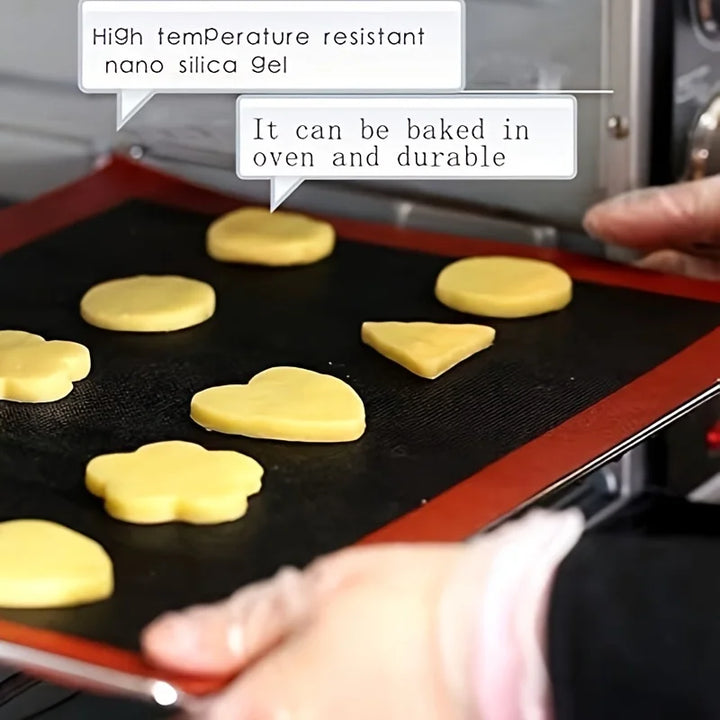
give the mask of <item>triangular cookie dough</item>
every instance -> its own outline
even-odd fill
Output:
[[[194,395],[191,404],[191,418],[204,428],[223,433],[272,440],[318,443],[351,442],[362,436],[365,430],[365,410],[362,400],[349,385],[335,377],[295,367],[279,367],[269,369],[253,377],[247,385],[231,385],[211,388]]]
[[[511,319],[535,316],[563,309],[571,302],[573,286],[571,277],[562,269],[548,262],[526,258],[495,256],[467,258],[453,263],[444,269],[438,277],[435,290],[437,299],[445,305],[457,311],[480,316]]]
[[[57,524],[41,520],[16,520],[0,523],[0,608],[43,609],[77,606],[106,599],[112,595],[114,583],[112,562],[107,554],[98,543],[74,531]]]
[[[18,402],[34,403],[53,402],[67,396],[73,390],[73,383],[83,379],[89,374],[91,366],[89,349],[78,343],[62,341],[46,341],[40,336],[20,331],[7,330],[0,332],[0,399]]]
[[[210,226],[207,235],[207,251],[212,258],[218,261],[280,267],[312,264],[327,257],[333,252],[335,244],[335,230],[329,223],[317,220],[301,214],[282,211],[271,212],[265,208],[248,206],[221,217]]]
[[[139,524],[153,524],[179,521],[195,524],[215,524],[233,521],[245,515],[248,508],[248,497],[260,491],[263,468],[253,459],[235,451],[209,451],[196,444],[180,441],[169,441],[147,445],[134,452],[104,455],[91,460],[86,469],[86,486],[91,493],[104,499],[108,514],[121,521]]]
[[[209,284],[196,280],[178,276],[136,276],[104,282],[90,289],[82,299],[80,308],[83,319],[88,323],[99,328],[122,332],[170,332],[192,327],[208,320],[215,312],[216,299],[214,290]]]
[[[427,379],[435,379],[474,354],[491,346],[495,339],[495,329],[486,326],[466,324],[440,324],[425,322],[365,322],[362,327],[362,340],[387,358],[401,365],[413,373]]]

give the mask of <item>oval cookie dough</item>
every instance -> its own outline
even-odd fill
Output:
[[[20,331],[7,330],[0,332],[0,399],[17,402],[34,403],[53,402],[65,397],[73,390],[73,383],[88,377],[91,366],[90,352],[86,346],[77,343],[64,341],[48,341],[37,335]]]
[[[131,332],[167,332],[179,330],[197,325],[209,319],[214,314],[216,301],[214,289],[209,285],[200,281],[177,276],[137,276],[104,282],[90,289],[81,300],[81,315],[86,322],[102,329]]]
[[[91,460],[86,469],[86,486],[93,495],[104,498],[107,513],[120,521],[138,524],[154,524],[178,521],[201,525],[224,523],[239,519],[247,513],[248,497],[260,492],[263,469],[254,459],[234,451],[209,451],[199,445],[182,441],[166,441],[143,446],[135,452],[104,455]]]
[[[191,418],[206,429],[224,433],[256,438],[287,441],[326,443],[355,441],[365,432],[365,410],[362,400],[349,385],[335,377],[293,367],[279,367],[269,369],[253,377],[247,385],[233,385],[210,388],[195,395],[191,403]]]
[[[499,318],[521,318],[539,315],[559,310],[567,306],[572,301],[572,280],[566,272],[551,263],[532,259],[497,256],[465,258],[448,266],[440,274],[437,280],[435,293],[438,300],[452,309],[475,315]]]
[[[271,213],[267,208],[249,207],[232,212],[215,221],[207,231],[207,251],[212,258],[219,261],[279,267],[311,264],[326,258],[333,252],[335,244],[335,230],[330,224],[297,213],[278,211]]]
[[[112,595],[114,583],[112,562],[103,548],[96,542],[72,530],[57,524],[41,520],[16,520],[0,523],[0,608],[43,609],[69,607],[104,600]]]

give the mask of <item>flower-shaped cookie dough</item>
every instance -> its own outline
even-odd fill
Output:
[[[36,403],[56,401],[66,396],[72,391],[74,382],[84,379],[90,372],[91,363],[89,350],[81,344],[63,341],[46,341],[40,336],[20,331],[7,330],[0,332],[0,399],[19,402]]]
[[[66,527],[42,520],[14,520],[0,523],[0,608],[44,609],[75,606],[103,600],[112,595],[114,584],[112,560],[98,543]]]
[[[104,499],[107,513],[118,520],[138,524],[155,524],[178,521],[201,525],[235,521],[246,514],[248,506],[248,497],[260,492],[263,469],[254,459],[233,451],[209,451],[196,444],[180,441],[169,441],[144,446],[134,452],[99,456],[89,463],[86,470],[86,486],[91,493]]]

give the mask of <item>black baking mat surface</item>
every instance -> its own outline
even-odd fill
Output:
[[[496,322],[498,344],[433,382],[417,378],[360,343],[360,324],[366,320],[479,321],[446,309],[433,299],[434,280],[448,259],[342,241],[331,258],[311,267],[275,270],[225,265],[210,260],[203,249],[208,217],[134,201],[0,257],[0,328],[28,330],[50,339],[74,340],[90,346],[94,365],[92,374],[60,403],[31,406],[0,402],[0,519],[43,518],[61,523],[100,541],[114,559],[117,589],[112,600],[83,608],[57,611],[0,611],[4,619],[70,633],[135,649],[140,628],[160,612],[225,596],[244,583],[269,575],[283,564],[304,564],[319,554],[344,546],[415,508],[485,466],[581,412],[685,348],[720,324],[720,305],[578,283],[573,304],[566,311],[536,319]],[[239,522],[213,527],[126,525],[106,516],[99,501],[84,490],[84,466],[94,455],[135,449],[142,444],[171,439],[195,441],[211,449],[235,449],[257,458],[266,469],[263,492],[251,500],[249,514]],[[333,374],[349,382],[366,402],[368,431],[357,443],[322,446],[264,442],[207,433],[189,420],[191,395],[214,384],[245,383],[256,373],[274,365],[294,365]],[[197,328],[165,335],[118,334],[94,329],[82,322],[77,309],[83,293],[98,281],[139,274],[180,274],[211,282],[219,296],[216,316]]]

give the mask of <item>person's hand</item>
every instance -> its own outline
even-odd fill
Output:
[[[238,676],[223,693],[185,708],[194,719],[211,720],[486,720],[549,717],[549,685],[543,652],[547,597],[554,569],[579,538],[585,523],[581,512],[572,510],[559,513],[536,511],[468,544],[393,546],[346,550],[317,561],[304,571],[283,570],[274,578],[242,590],[225,602],[164,616],[143,633],[142,646],[148,660],[163,669],[194,675]]]
[[[637,263],[641,268],[711,280],[720,280],[720,175],[711,178],[660,188],[643,189],[611,199],[590,209],[586,215],[584,225],[589,234],[605,242],[635,249],[645,255]]]
[[[143,645],[147,658],[164,668],[194,674],[242,672],[223,694],[191,708],[192,717],[213,720],[373,720],[408,718],[415,720],[466,720],[462,699],[467,679],[463,665],[471,642],[467,632],[440,631],[439,610],[449,579],[463,554],[463,546],[388,547],[345,551],[313,563],[306,571],[284,570],[273,579],[243,590],[220,605],[196,608],[162,618],[144,632]],[[462,603],[455,603],[450,615],[456,619],[458,628],[467,628],[472,619],[462,616]],[[441,643],[447,644],[447,652],[441,652]]]

